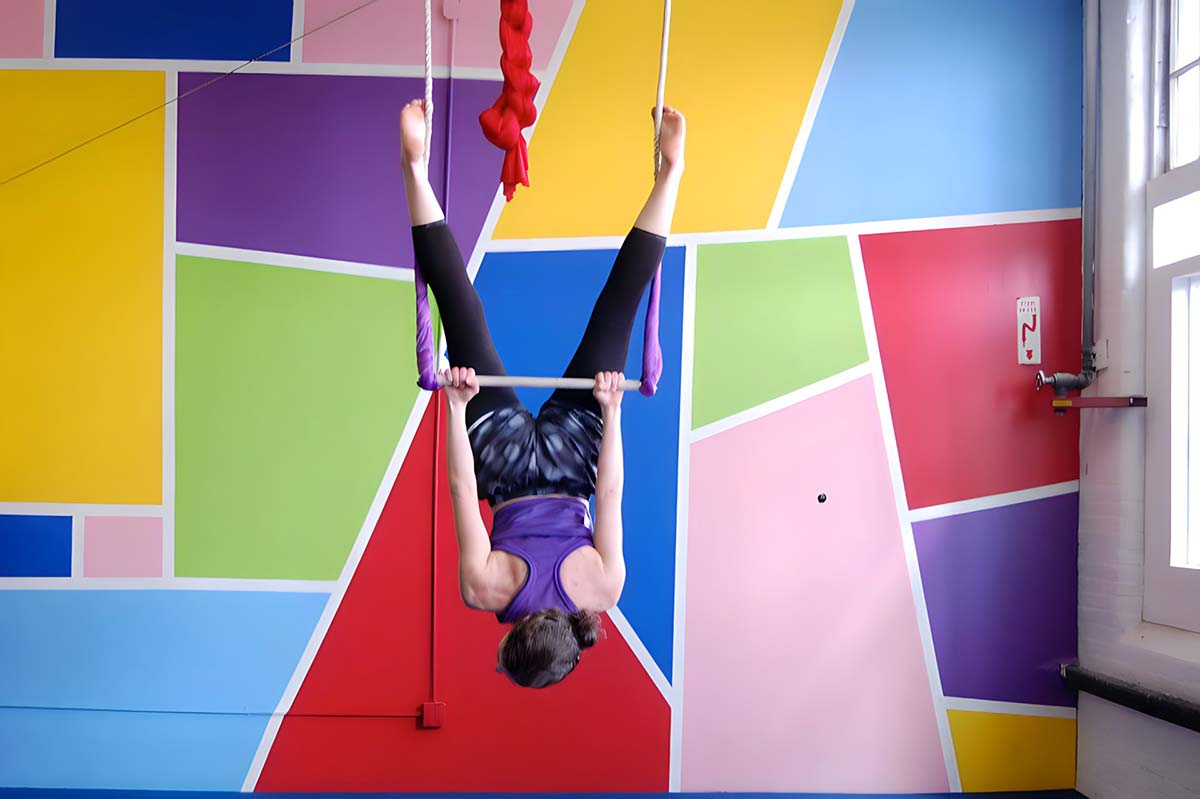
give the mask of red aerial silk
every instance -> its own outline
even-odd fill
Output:
[[[506,200],[513,199],[517,184],[528,186],[528,153],[522,129],[533,124],[537,116],[534,98],[541,82],[531,74],[532,56],[529,41],[533,23],[527,0],[500,0],[499,34],[502,51],[500,64],[504,79],[501,95],[492,106],[480,114],[479,120],[485,136],[491,143],[506,151],[501,174]]]

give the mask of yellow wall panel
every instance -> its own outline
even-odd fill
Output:
[[[971,792],[1070,789],[1075,786],[1076,720],[1072,718],[1056,718],[950,710],[948,716],[963,790]]]
[[[162,413],[163,113],[157,112],[0,188],[0,386],[0,501],[118,503],[157,503],[161,501]],[[162,72],[0,71],[5,124],[0,127],[0,181],[163,102],[165,87]]]
[[[763,228],[767,222],[841,7],[841,0],[761,0],[743,9],[709,0],[674,0],[666,99],[688,117],[687,167],[673,229],[677,232]],[[494,235],[497,239],[624,234],[629,229],[652,183],[653,134],[650,112],[655,100],[660,45],[662,4],[645,0],[599,0],[586,4],[530,144],[530,189],[521,189],[504,211]]]

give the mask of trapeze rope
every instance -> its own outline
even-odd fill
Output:
[[[511,200],[517,183],[528,186],[528,158],[522,129],[535,121],[537,111],[531,100],[540,84],[530,71],[532,58],[528,42],[533,23],[525,0],[501,0],[500,36],[502,49],[501,67],[505,82],[500,99],[480,115],[480,123],[488,140],[506,151],[502,177],[506,202]],[[643,370],[641,381],[626,380],[621,387],[626,390],[637,390],[645,396],[653,396],[662,372],[662,353],[658,335],[661,291],[661,263],[651,283],[643,335]],[[416,297],[416,349],[419,387],[434,392],[441,386],[433,351],[433,335],[426,286],[418,263],[414,266]],[[671,0],[664,0],[660,61],[654,118],[654,157],[656,178],[661,165],[660,135],[664,100],[670,24]],[[589,389],[595,387],[593,378],[559,378],[477,375],[479,386],[514,386]],[[431,75],[430,39],[431,0],[426,0],[426,120],[426,141],[431,137]]]
[[[425,101],[424,113],[425,117],[425,126],[424,159],[427,170],[431,154],[433,118],[433,88],[432,65],[432,0],[425,0],[424,8],[425,12],[425,44],[424,79]]]

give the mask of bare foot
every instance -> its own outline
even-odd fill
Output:
[[[662,120],[659,136],[659,147],[664,167],[682,168],[684,161],[684,147],[686,135],[686,120],[682,113],[672,107],[664,105]],[[652,107],[651,116],[655,111]]]
[[[402,152],[406,164],[414,165],[423,162],[425,143],[425,101],[420,99],[413,99],[401,110],[400,121]]]

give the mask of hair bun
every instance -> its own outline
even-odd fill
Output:
[[[598,641],[602,632],[602,624],[600,618],[597,614],[587,611],[578,611],[568,617],[574,632],[575,637],[581,650],[593,647]]]

